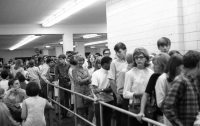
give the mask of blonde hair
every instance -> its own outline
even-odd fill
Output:
[[[19,125],[12,117],[10,113],[8,108],[7,107],[4,103],[0,102],[0,126],[15,126]]]

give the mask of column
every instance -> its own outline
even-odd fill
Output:
[[[43,49],[43,55],[49,55],[49,50],[47,49]]]
[[[75,50],[76,52],[80,52],[78,53],[84,57],[85,57],[85,48],[84,44],[86,43],[82,42],[75,42],[75,47],[76,45]]]
[[[63,36],[63,53],[66,54],[66,51],[73,51],[73,34],[71,33],[65,33]]]
[[[60,54],[63,54],[63,47],[55,47],[55,54],[57,58]]]

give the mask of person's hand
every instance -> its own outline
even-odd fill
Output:
[[[117,104],[120,105],[122,104],[123,100],[121,96],[119,95],[117,95]]]
[[[59,86],[58,83],[58,81],[54,81],[52,82],[56,87]]]
[[[101,89],[95,89],[93,90],[95,94],[96,94],[102,91]]]
[[[139,122],[142,123],[142,117],[146,116],[143,114],[145,113],[141,113],[140,111],[139,115],[138,113],[136,117]]]

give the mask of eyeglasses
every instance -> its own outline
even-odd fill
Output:
[[[137,56],[133,58],[136,60],[140,60],[146,57],[143,56]]]

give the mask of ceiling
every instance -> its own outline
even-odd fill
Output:
[[[67,0],[0,0],[0,25],[22,24],[31,24],[40,25],[42,21],[53,13],[65,4]],[[77,13],[74,14],[58,23],[56,24],[59,25],[77,25],[98,24],[106,24],[106,1],[108,0],[98,0],[95,3],[86,8],[85,8]],[[20,49],[24,49],[44,46],[51,43],[52,45],[56,45],[56,43],[59,47],[59,42],[62,41],[62,35],[42,35],[42,36],[30,43],[21,47]],[[7,49],[14,45],[27,36],[28,35],[0,35],[0,49]],[[98,41],[107,39],[107,35],[105,34],[101,36],[103,37],[92,39],[84,39],[81,37],[85,34],[77,34],[75,35],[74,36],[74,41],[79,42],[85,42]]]

